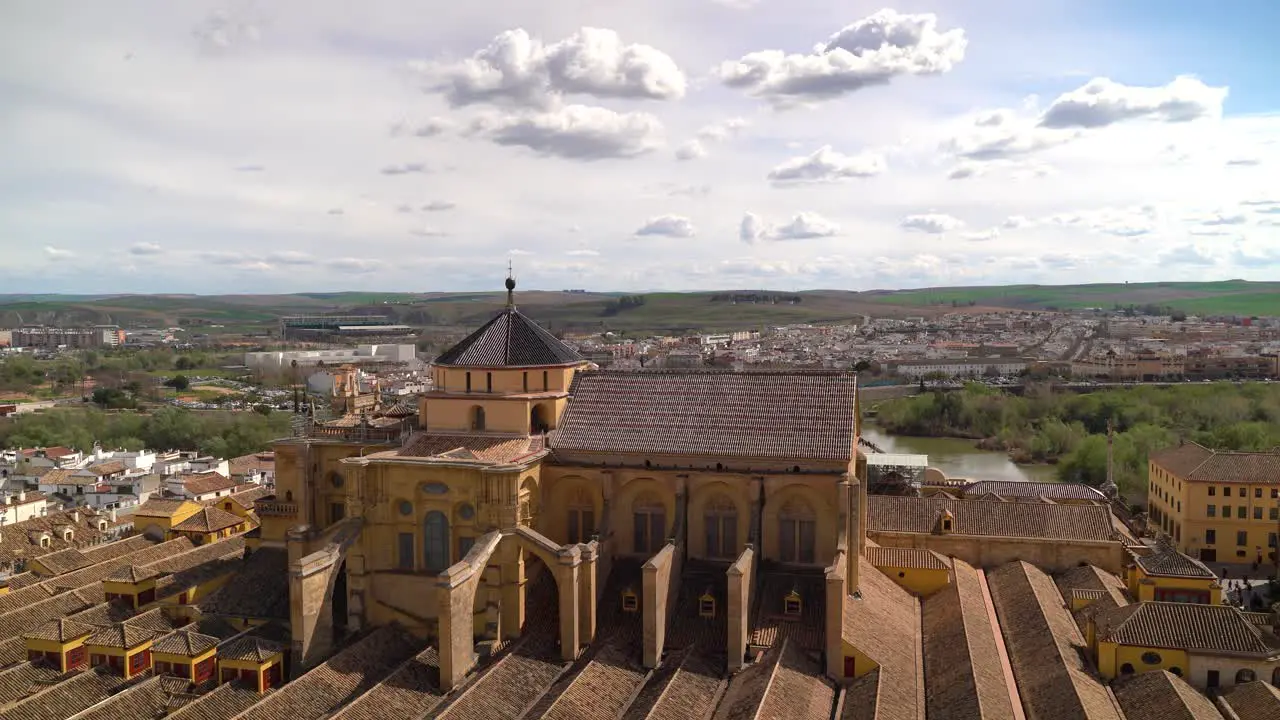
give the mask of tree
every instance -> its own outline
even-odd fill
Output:
[[[171,378],[165,382],[166,386],[173,388],[179,393],[184,392],[190,388],[190,380],[184,375],[180,374]]]
[[[174,369],[188,371],[196,368],[197,366],[193,358],[185,355],[178,357],[174,363]]]

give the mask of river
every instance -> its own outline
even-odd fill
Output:
[[[864,423],[862,430],[864,438],[874,443],[887,453],[928,454],[930,465],[939,469],[948,476],[976,480],[1019,481],[1057,481],[1055,465],[1019,465],[1011,462],[1006,453],[977,450],[974,440],[901,436],[887,434],[871,423]]]

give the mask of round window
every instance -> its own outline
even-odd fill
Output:
[[[473,519],[475,512],[474,507],[468,503],[463,503],[458,509],[458,515],[463,520],[469,520]]]
[[[413,506],[411,502],[407,500],[402,500],[399,504],[399,511],[401,515],[408,516],[412,514],[413,510]]]
[[[335,471],[330,473],[330,481],[333,487],[337,488],[341,488],[344,484],[344,480],[343,476],[339,473]]]
[[[1148,665],[1157,665],[1161,663],[1162,659],[1159,653],[1153,652],[1146,652],[1141,657],[1143,662]]]

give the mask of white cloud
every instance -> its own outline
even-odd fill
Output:
[[[316,259],[309,254],[299,251],[287,251],[277,251],[268,253],[263,260],[267,263],[273,265],[296,266],[306,266],[316,264]]]
[[[441,212],[451,210],[457,208],[456,203],[443,200],[434,200],[422,206],[421,210],[428,212]]]
[[[472,134],[483,136],[500,145],[523,146],[541,155],[577,160],[632,158],[655,150],[663,144],[663,126],[655,116],[647,113],[619,113],[602,107],[571,105],[552,112],[491,116],[479,119],[472,126]]]
[[[566,252],[567,255],[575,257],[595,257],[600,255],[599,251],[587,248],[581,248],[572,250]]]
[[[1203,215],[1189,217],[1188,221],[1205,226],[1227,226],[1240,225],[1247,222],[1248,218],[1244,213],[1222,211],[1220,210],[1215,212]]]
[[[939,31],[936,14],[903,14],[886,9],[844,27],[807,54],[789,54],[779,50],[766,50],[748,54],[736,61],[723,63],[717,71],[722,82],[729,87],[743,89],[780,107],[834,98],[871,86],[885,84],[897,77],[909,75],[934,75],[948,72],[964,58],[967,43],[963,29]]]
[[[887,167],[884,156],[874,153],[866,153],[855,156],[844,155],[834,150],[829,146],[823,146],[810,155],[792,158],[772,169],[767,176],[770,181],[778,185],[788,185],[835,182],[852,178],[866,178],[884,173]]]
[[[840,230],[838,225],[813,212],[799,212],[786,223],[775,225],[768,223],[754,213],[746,213],[740,224],[739,239],[748,244],[763,240],[794,240],[830,237],[838,234]]]
[[[331,269],[343,272],[347,272],[361,274],[374,272],[383,268],[385,264],[381,260],[368,258],[345,257],[325,261],[325,265]]]
[[[1225,164],[1231,167],[1253,167],[1262,164],[1260,158],[1251,156],[1241,156],[1228,159]]]
[[[964,240],[972,242],[985,242],[994,240],[1000,237],[1000,229],[993,227],[980,231],[964,233],[962,237]]]
[[[133,255],[139,256],[158,255],[163,253],[163,248],[158,244],[150,242],[138,242],[130,246],[129,253]]]
[[[1202,118],[1220,116],[1229,89],[1211,87],[1194,77],[1180,76],[1166,85],[1158,87],[1129,86],[1104,78],[1096,78],[1078,89],[1061,95],[1051,103],[1042,116],[1040,125],[1050,128],[1099,128],[1123,121],[1144,118],[1167,122],[1184,122]]]
[[[493,39],[487,47],[459,62],[420,62],[413,66],[428,79],[429,90],[443,93],[452,106],[458,107],[480,103],[509,104],[526,107],[553,108],[564,95],[586,95],[602,98],[673,100],[683,97],[687,88],[687,79],[669,55],[651,46],[640,44],[624,44],[617,32],[609,29],[585,27],[564,40],[548,45],[521,28],[505,31]]]
[[[1193,245],[1188,244],[1172,248],[1159,256],[1159,264],[1166,266],[1208,266],[1218,264],[1212,256]]]
[[[899,226],[906,230],[922,232],[932,234],[943,234],[958,229],[964,225],[963,221],[950,215],[935,213],[911,215],[903,218]]]
[[[426,163],[420,162],[411,162],[409,163],[403,163],[386,165],[379,171],[385,175],[400,175],[416,173],[420,174],[428,172]]]
[[[69,250],[52,246],[44,246],[44,252],[48,258],[57,260],[70,258],[75,256],[75,253]]]
[[[650,236],[657,236],[677,238],[690,238],[696,236],[696,230],[690,219],[682,216],[672,215],[664,215],[652,218],[635,231],[634,235],[639,237]]]
[[[983,168],[981,164],[970,162],[962,162],[951,169],[948,173],[947,178],[954,180],[967,179],[983,175]]]
[[[702,158],[706,156],[708,152],[705,146],[701,141],[695,139],[684,142],[680,145],[675,152],[675,157],[679,160],[692,160]]]

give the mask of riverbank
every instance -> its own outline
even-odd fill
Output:
[[[873,423],[864,423],[862,436],[888,453],[923,454],[928,455],[930,465],[939,469],[949,477],[964,478],[976,480],[1058,482],[1056,466],[1046,464],[1022,465],[1012,462],[1007,453],[983,450],[976,447],[973,439],[946,437],[923,437],[889,434]]]

